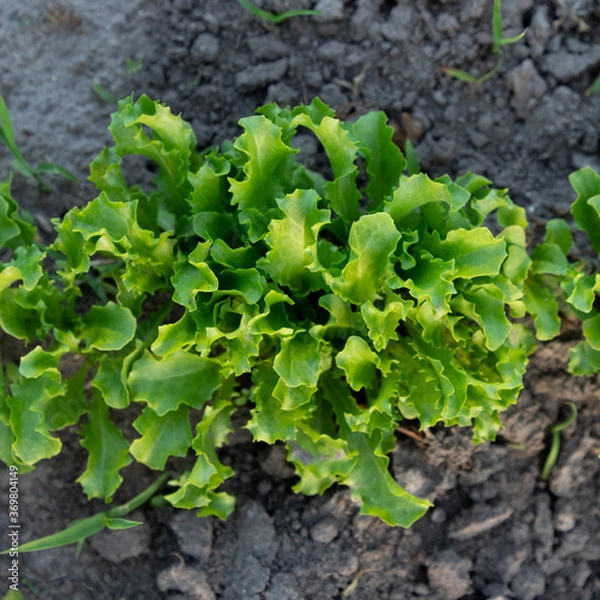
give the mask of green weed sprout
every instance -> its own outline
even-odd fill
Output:
[[[571,424],[576,419],[577,413],[577,408],[573,402],[568,402],[567,404],[571,410],[571,414],[564,420],[550,427],[551,439],[551,444],[549,452],[541,473],[541,478],[546,481],[550,478],[551,472],[558,458],[561,442],[560,432]]]
[[[35,180],[43,191],[49,193],[50,189],[41,178],[41,174],[58,174],[72,181],[78,180],[70,171],[63,167],[54,163],[46,162],[41,162],[35,167],[29,164],[23,156],[17,146],[7,107],[4,99],[0,95],[0,141],[4,143],[14,158],[12,162],[13,168],[22,174]]]
[[[258,7],[248,0],[238,0],[239,3],[247,10],[257,17],[275,25],[279,24],[288,19],[301,16],[317,16],[323,14],[319,11],[301,9],[297,10],[290,10],[278,15],[264,10]]]
[[[494,0],[492,20],[493,45],[492,52],[498,56],[497,64],[488,72],[480,77],[476,77],[469,73],[462,70],[446,67],[443,68],[444,73],[455,78],[469,83],[480,84],[491,78],[498,72],[502,65],[504,59],[503,46],[513,44],[521,40],[525,36],[527,29],[518,35],[510,38],[503,37],[503,30],[501,12],[501,0]]]
[[[164,473],[149,487],[126,503],[76,522],[66,529],[60,532],[20,545],[18,549],[19,553],[32,552],[56,548],[77,543],[77,556],[80,553],[82,546],[86,539],[106,528],[113,530],[119,530],[131,528],[143,524],[140,522],[122,518],[144,504],[151,499],[168,477],[168,473]],[[4,551],[0,554],[8,554],[10,549]]]

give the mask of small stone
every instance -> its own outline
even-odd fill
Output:
[[[288,67],[288,63],[287,59],[283,58],[276,61],[256,65],[250,67],[236,75],[235,80],[236,86],[241,93],[250,93],[265,88],[271,83],[277,82],[282,79]]]
[[[273,60],[278,59],[289,54],[290,49],[288,45],[271,34],[248,38],[248,45],[253,55],[260,60]]]
[[[543,96],[547,89],[546,83],[536,70],[532,59],[526,59],[518,66],[509,72],[507,76],[508,84],[513,93],[511,104],[516,111],[518,117],[523,119],[527,117],[535,106],[538,100]]]
[[[348,99],[344,93],[336,83],[328,83],[323,85],[320,91],[319,96],[325,103],[334,108],[338,109],[342,106],[347,103]]]
[[[196,38],[191,47],[190,52],[191,56],[200,62],[210,63],[215,61],[219,56],[219,41],[217,37],[209,33],[202,33]]]
[[[237,581],[234,585],[243,594],[238,597],[243,598],[249,598],[264,591],[269,581],[269,570],[261,565],[260,561],[255,556],[251,555],[244,558],[241,564],[236,563],[236,569],[237,573],[236,577]]]
[[[407,137],[413,141],[417,141],[421,140],[424,134],[424,128],[423,124],[419,119],[408,112],[405,111],[401,113],[401,118],[402,126],[407,135]]]
[[[164,570],[158,575],[157,582],[159,590],[165,592],[169,590],[173,590],[181,592],[187,597],[195,598],[193,600],[216,600],[216,597],[209,585],[205,574],[197,570],[190,567],[180,565],[176,565]]]
[[[318,55],[322,60],[331,62],[335,62],[342,59],[347,52],[346,45],[340,42],[335,40],[331,40],[320,47],[318,51]]]
[[[462,557],[453,550],[445,550],[434,555],[430,560],[427,570],[430,585],[446,600],[457,600],[471,591],[471,581],[469,573],[473,565],[471,560]]]
[[[448,537],[452,539],[465,540],[473,538],[492,529],[507,520],[513,513],[513,509],[509,507],[504,507],[500,506],[496,508],[489,507],[485,505],[477,505],[475,509],[466,511],[461,514],[451,528]]]
[[[182,12],[189,12],[193,9],[193,4],[192,0],[175,0],[174,5],[174,7],[178,10]]]
[[[437,25],[437,30],[443,33],[452,34],[456,33],[460,29],[460,25],[458,21],[454,16],[449,13],[443,13],[438,16],[436,23]]]
[[[535,8],[532,18],[530,29],[527,35],[527,40],[531,49],[532,56],[539,59],[543,54],[552,32],[552,26],[547,5],[540,5]]]
[[[298,95],[296,91],[281,81],[280,83],[271,84],[268,88],[265,103],[274,102],[280,106],[292,106],[296,104],[296,99]]]
[[[263,496],[268,494],[271,492],[272,488],[272,482],[267,479],[263,479],[265,480],[260,481],[257,487],[258,493]]]
[[[576,54],[570,53],[563,49],[553,53],[545,54],[542,60],[542,67],[545,72],[549,74],[561,83],[566,83],[580,78],[587,73],[600,67],[600,44],[594,46],[590,46],[588,51],[583,54]]]
[[[310,530],[311,538],[315,541],[321,543],[329,543],[335,539],[339,532],[339,527],[337,522],[334,519],[326,518],[313,525]]]
[[[194,512],[184,511],[178,511],[170,521],[169,525],[176,535],[179,546],[183,552],[202,562],[207,561],[210,556],[212,550],[213,536],[213,522],[211,518],[207,517],[197,517]]]
[[[89,538],[89,543],[102,558],[113,563],[118,564],[128,559],[137,557],[150,551],[150,531],[148,526],[144,524],[139,526],[122,530],[110,530],[106,529]],[[135,512],[127,518],[138,521],[144,521],[144,515],[140,512]]]
[[[287,461],[287,455],[285,447],[279,444],[271,447],[267,458],[261,461],[260,466],[265,473],[276,479],[287,479],[293,477],[295,473],[293,468]],[[295,141],[297,144],[297,138],[300,136],[296,136]]]
[[[513,579],[511,583],[511,588],[514,595],[521,600],[533,600],[545,592],[546,587],[544,574],[536,567],[532,565],[525,565]]]
[[[318,1],[313,9],[322,13],[322,14],[314,18],[323,23],[327,23],[344,19],[344,4],[343,0],[318,0]]]
[[[271,584],[265,595],[265,600],[302,600],[303,596],[299,590],[299,585],[294,576],[288,573],[278,573],[273,576]]]
[[[408,3],[395,6],[390,13],[388,21],[383,24],[381,28],[381,33],[385,38],[394,43],[411,41],[414,44],[420,41],[420,36],[419,29],[415,27],[415,20],[416,16],[414,10]]]
[[[572,509],[570,499],[561,499],[558,500],[555,511],[554,520],[554,526],[556,530],[564,533],[570,531],[575,527],[577,519],[577,515]]]
[[[277,542],[276,533],[272,519],[261,505],[254,501],[249,501],[240,511],[238,550],[241,556],[252,555],[257,558],[268,562],[272,559],[277,549]]]

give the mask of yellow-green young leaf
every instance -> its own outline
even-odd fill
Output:
[[[207,264],[203,264],[193,265],[187,262],[180,265],[175,274],[171,279],[174,291],[173,296],[174,301],[190,310],[196,310],[196,302],[195,297],[200,292],[214,292],[218,287],[218,279],[214,273]]]
[[[494,295],[494,287],[489,285],[483,285],[457,297],[456,302],[452,305],[457,311],[472,319],[482,328],[486,338],[486,347],[491,351],[497,350],[505,341],[511,331],[511,324],[506,317],[504,300]]]
[[[223,157],[219,157],[211,154],[205,157],[205,161],[198,170],[194,173],[189,172],[186,177],[192,186],[192,191],[186,199],[191,208],[193,213],[202,212],[221,212],[228,203],[227,196],[227,181],[226,177],[229,173],[231,169],[230,162]]]
[[[95,395],[92,399],[88,413],[88,419],[82,430],[83,438],[80,443],[88,452],[88,459],[86,469],[77,480],[82,486],[88,498],[103,498],[106,502],[110,502],[115,492],[123,481],[119,471],[132,462],[128,452],[129,445],[121,432],[113,423],[110,418],[109,409],[99,395]]]
[[[361,503],[360,513],[377,516],[389,525],[407,528],[424,515],[432,503],[426,500],[415,497],[399,486],[392,477],[388,469],[389,458],[378,451],[380,432],[376,432],[373,437],[376,441],[372,441],[363,433],[352,432],[348,434],[348,444],[350,451],[355,453],[356,457],[353,467],[342,483],[349,486],[353,498]]]
[[[26,222],[19,217],[17,204],[11,195],[12,172],[10,173],[8,179],[0,182],[0,248],[5,246],[13,248],[31,245],[36,234],[36,230],[32,223]]]
[[[558,245],[564,254],[567,255],[573,243],[573,238],[568,224],[562,219],[552,219],[546,223],[546,229],[545,242]]]
[[[330,360],[328,348],[326,344],[319,342],[307,333],[299,333],[292,337],[284,338],[281,343],[281,349],[274,359],[273,368],[289,387],[306,386],[312,388],[316,386],[321,373],[329,368]]]
[[[46,254],[40,251],[37,246],[30,246],[16,248],[14,257],[0,273],[0,291],[4,290],[11,286],[16,281],[22,280],[24,289],[28,291],[33,290],[42,277],[43,273],[40,262],[45,258]]]
[[[51,457],[59,453],[61,448],[61,441],[50,434],[45,417],[45,411],[50,400],[63,394],[65,390],[65,385],[45,376],[34,379],[25,379],[11,387],[12,395],[6,396],[6,403],[10,410],[10,423],[14,436],[12,450],[15,456],[26,465],[32,465],[40,460]]]
[[[597,351],[600,351],[600,314],[596,314],[596,315],[583,321],[582,325],[584,336],[591,348]]]
[[[86,343],[88,349],[95,349],[103,351],[114,351],[122,348],[133,339],[136,329],[136,320],[129,309],[121,306],[111,301],[104,306],[93,306],[85,316],[83,320],[84,326],[81,332],[81,337]]]
[[[325,185],[326,197],[334,211],[346,222],[352,222],[359,218],[359,202],[361,195],[356,185],[358,169],[354,163],[357,155],[358,144],[350,139],[349,132],[344,129],[340,121],[330,116],[324,116],[318,123],[313,120],[314,115],[308,109],[295,116],[291,124],[294,128],[300,125],[308,128],[314,133],[323,146],[328,156],[335,180]]]
[[[311,246],[316,252],[317,237],[319,229],[330,220],[330,211],[316,208],[320,196],[313,190],[297,190],[294,192],[276,201],[285,218],[272,220],[265,241],[270,249],[258,265],[279,285],[288,286],[301,293],[307,293],[322,285],[321,278],[307,269],[311,259],[307,251]]]
[[[159,326],[158,331],[158,336],[151,346],[152,352],[158,356],[163,357],[176,351],[189,346],[196,340],[196,324],[190,313],[186,311],[179,321]]]
[[[88,365],[84,364],[78,372],[64,382],[66,386],[64,394],[58,396],[54,396],[48,400],[45,411],[48,428],[55,431],[76,424],[87,409],[86,390],[86,385],[88,369]]]
[[[418,262],[417,266],[406,274],[407,278],[405,285],[408,289],[412,297],[421,303],[428,301],[439,319],[451,309],[447,301],[457,292],[452,282],[456,273],[454,260],[446,261],[435,258],[425,251]]]
[[[296,474],[301,478],[292,488],[294,492],[309,495],[321,494],[334,484],[343,482],[353,467],[355,460],[348,448],[348,443],[342,439],[337,439],[329,435],[319,432],[304,424],[298,424],[295,439],[290,441],[286,444],[288,451],[288,459],[294,466]]]
[[[288,386],[283,379],[280,379],[275,387],[273,391],[273,397],[280,401],[283,411],[292,411],[300,407],[303,407],[310,402],[317,390],[317,386],[300,385],[295,387]]]
[[[262,298],[266,283],[264,277],[259,273],[257,269],[226,269],[221,272],[219,276],[219,292],[231,295],[238,295],[248,304],[255,304]]]
[[[247,223],[251,241],[255,242],[265,234],[267,223],[261,222],[261,215],[269,209],[275,208],[275,198],[283,194],[282,177],[285,171],[285,164],[295,151],[282,141],[282,129],[263,116],[254,116],[239,120],[245,132],[235,140],[234,147],[245,159],[242,169],[245,176],[241,181],[229,177],[229,189],[232,195],[231,202],[241,211],[240,222]]]
[[[414,303],[409,300],[404,300],[398,297],[398,299],[387,303],[383,310],[378,310],[371,301],[364,303],[361,307],[361,314],[369,332],[369,337],[372,341],[374,347],[378,352],[385,348],[390,340],[397,340],[398,336],[397,329],[400,322],[406,319],[409,309]]]
[[[134,401],[147,403],[157,415],[163,416],[169,412],[177,409],[182,403],[198,409],[208,402],[221,383],[222,379],[220,365],[214,360],[179,350],[159,360],[147,351],[134,364],[128,379],[128,384]]]
[[[594,171],[591,167],[585,167],[569,175],[570,182],[578,196],[576,200],[571,207],[571,211],[578,229],[586,231],[595,250],[600,254],[600,175]]]
[[[531,254],[531,258],[533,262],[531,269],[531,273],[536,274],[545,274],[562,276],[567,274],[569,267],[567,259],[562,249],[559,245],[552,243],[545,243],[537,245]]]
[[[327,294],[319,298],[318,304],[330,313],[328,322],[324,325],[315,325],[311,329],[309,333],[317,339],[322,340],[329,341],[336,338],[346,339],[350,333],[360,333],[365,329],[359,315],[351,310],[350,305],[340,297],[333,294]]]
[[[550,340],[557,336],[560,332],[561,321],[558,315],[558,303],[555,295],[555,291],[545,287],[539,277],[531,276],[524,283],[524,302],[528,313],[533,317],[536,330],[536,337],[541,340]]]
[[[459,228],[448,233],[445,240],[439,241],[432,237],[431,252],[435,255],[447,260],[455,259],[456,277],[469,278],[498,275],[502,265],[507,255],[505,241],[494,237],[488,228],[478,228],[470,230]]]
[[[567,301],[572,307],[579,311],[586,313],[591,312],[595,298],[596,278],[592,275],[587,275],[583,273],[578,273],[574,278],[565,282],[563,286],[567,291],[568,296]]]
[[[84,238],[82,234],[73,230],[73,223],[71,219],[71,213],[67,213],[61,221],[53,220],[57,233],[56,239],[50,248],[56,250],[62,254],[66,260],[62,259],[58,261],[61,266],[61,273],[66,277],[70,277],[71,284],[75,286],[74,279],[76,274],[88,272],[90,265],[90,260],[88,255],[84,249]]]
[[[169,456],[177,456],[182,457],[186,456],[192,441],[192,436],[189,418],[189,406],[181,405],[177,410],[171,411],[163,416],[158,416],[151,408],[146,407],[138,418],[134,422],[132,426],[143,436],[133,441],[130,448],[130,452],[137,461],[147,465],[152,469],[163,470]]]
[[[569,365],[569,372],[575,375],[582,376],[593,375],[600,372],[600,351],[595,349],[586,341],[582,341],[571,349],[571,353]]]
[[[22,290],[13,288],[9,288],[0,292],[0,327],[8,334],[15,338],[24,340],[29,344],[35,336],[37,331],[41,324],[40,314],[37,310],[23,307],[19,302],[22,296]]]
[[[314,403],[305,403],[292,410],[284,409],[281,402],[273,402],[273,396],[274,390],[279,380],[278,374],[264,364],[262,367],[258,366],[253,373],[253,379],[254,387],[252,391],[251,398],[254,403],[254,407],[251,411],[251,418],[245,427],[252,433],[254,441],[261,441],[272,444],[279,440],[284,441],[296,439],[297,424],[304,420],[309,418],[315,408]]]
[[[365,193],[372,203],[370,210],[378,209],[383,201],[398,185],[400,177],[406,166],[406,161],[400,150],[392,140],[394,132],[393,128],[386,125],[387,117],[382,111],[366,113],[352,125],[351,130],[358,143],[359,149],[366,159],[369,182],[365,189]]]
[[[63,346],[53,351],[46,351],[40,346],[38,346],[21,358],[19,368],[19,373],[27,378],[36,378],[45,375],[58,381],[61,381],[61,374],[58,368],[59,360],[69,349]]]
[[[384,208],[385,212],[389,213],[394,221],[398,223],[409,213],[413,210],[428,203],[439,203],[441,202],[449,204],[453,201],[446,185],[432,181],[425,173],[409,176],[411,177],[401,176],[398,188],[395,190],[391,199],[385,202]]]
[[[383,277],[391,273],[390,257],[394,252],[401,237],[391,217],[385,213],[378,213],[370,215],[364,215],[350,227],[349,244],[351,250],[348,264],[344,268],[340,277],[327,277],[334,292],[351,303],[358,304],[376,300],[379,294],[380,282]]]
[[[159,173],[155,181],[160,188],[166,192],[170,207],[177,211],[182,211],[185,207],[178,188],[187,182],[187,175],[195,148],[196,142],[191,126],[179,117],[172,114],[169,108],[151,100],[143,94],[134,104],[132,96],[119,102],[119,109],[112,117],[109,129],[114,137],[118,155],[123,156],[132,154],[145,156],[155,162],[159,168]],[[151,129],[151,137],[145,134],[143,125]]]
[[[227,515],[220,514],[219,508],[228,507],[233,510],[233,502],[223,502],[223,497],[214,495],[213,491],[220,486],[223,481],[233,475],[233,470],[229,467],[222,464],[217,456],[217,448],[226,443],[228,434],[232,431],[231,415],[235,408],[229,400],[220,399],[213,405],[206,408],[202,421],[197,424],[197,434],[192,443],[193,449],[198,453],[195,465],[178,490],[164,497],[174,506],[187,509],[204,508],[206,514],[211,514],[211,505],[214,513],[224,519]]]
[[[104,354],[99,361],[99,367],[95,377],[91,382],[92,386],[100,392],[105,402],[109,407],[119,409],[125,408],[129,403],[128,392],[122,375],[123,369],[123,357],[118,354]]]
[[[232,248],[223,240],[219,238],[214,240],[210,248],[210,256],[215,262],[223,266],[234,269],[247,269],[255,266],[259,258],[259,254],[253,246],[242,247],[238,248]]]
[[[337,366],[343,370],[348,383],[353,390],[358,391],[364,387],[371,388],[374,382],[377,368],[380,364],[380,359],[378,355],[372,351],[367,342],[360,337],[356,336],[349,337],[343,350],[337,354],[335,360]]]

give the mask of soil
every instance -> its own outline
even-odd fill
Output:
[[[600,69],[600,6],[591,0],[504,0],[501,7],[507,37],[529,28],[523,41],[505,47],[505,61],[497,75],[478,86],[449,78],[441,69],[450,65],[482,76],[498,59],[491,52],[491,0],[415,0],[262,0],[261,7],[278,12],[293,8],[317,8],[323,16],[295,18],[275,27],[257,19],[233,0],[54,0],[0,1],[0,93],[8,104],[19,145],[30,162],[55,161],[78,175],[77,184],[49,176],[53,192],[47,196],[18,174],[13,195],[31,212],[45,235],[52,235],[50,219],[94,198],[93,186],[85,182],[90,161],[110,139],[106,128],[116,105],[101,98],[95,89],[120,97],[144,92],[166,103],[192,123],[201,146],[217,144],[240,132],[236,122],[264,103],[297,104],[318,95],[347,119],[371,109],[384,109],[394,122],[400,144],[407,137],[413,141],[422,169],[434,176],[475,171],[510,189],[512,199],[527,209],[534,242],[549,218],[566,217],[574,196],[566,177],[584,164],[598,168],[600,96],[585,93]],[[469,430],[432,429],[421,441],[401,435],[392,462],[393,474],[403,486],[434,501],[436,506],[410,530],[390,528],[378,520],[360,515],[345,489],[335,489],[320,497],[297,496],[290,490],[295,479],[281,448],[252,444],[244,430],[237,431],[222,454],[237,472],[226,488],[238,497],[237,509],[227,522],[197,518],[191,512],[145,507],[136,513],[143,527],[93,536],[75,559],[73,546],[21,556],[21,586],[25,599],[206,600],[440,599],[600,600],[600,386],[598,378],[571,378],[566,371],[571,339],[567,331],[559,340],[539,346],[518,405],[505,413],[505,427],[495,444],[471,445]],[[21,542],[40,537],[103,509],[103,503],[87,502],[75,479],[84,469],[85,455],[74,435],[64,435],[65,452],[20,478]],[[539,477],[548,448],[547,428],[565,415],[564,404],[571,399],[579,408],[576,422],[563,431],[559,459],[547,483]],[[152,481],[152,474],[134,464],[115,500],[126,501]],[[305,135],[302,148],[309,160],[319,160],[315,140]],[[11,157],[0,147],[0,174],[7,175]],[[577,238],[579,255],[591,255],[584,239]],[[8,491],[8,475],[0,480],[3,498]],[[6,512],[2,510],[0,528],[6,532]]]

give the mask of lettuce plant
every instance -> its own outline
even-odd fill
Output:
[[[600,313],[598,309],[598,299],[600,295],[600,274],[592,269],[583,261],[571,261],[568,257],[573,241],[569,226],[562,219],[554,219],[547,223],[545,241],[534,249],[531,255],[532,265],[525,286],[525,302],[529,313],[533,316],[537,337],[541,340],[551,340],[561,332],[561,314],[568,320],[574,320],[580,324],[583,339],[571,350],[569,371],[575,375],[592,375],[600,372]],[[569,178],[577,196],[571,210],[577,228],[587,233],[593,249],[600,255],[600,176],[591,167],[585,167],[571,174]]]
[[[244,402],[251,408],[246,426],[257,442],[284,443],[298,477],[294,491],[319,495],[335,483],[348,486],[363,512],[406,528],[425,513],[430,503],[406,492],[390,475],[388,464],[398,424],[413,419],[421,426],[472,426],[474,442],[493,439],[501,425],[499,414],[516,401],[534,338],[520,321],[528,307],[524,294],[533,263],[526,251],[524,210],[513,204],[505,190],[491,189],[489,179],[469,173],[453,181],[446,176],[433,180],[424,174],[404,175],[406,163],[381,112],[366,114],[353,123],[343,123],[319,100],[290,110],[268,105],[239,123],[244,131],[230,144],[198,154],[192,128],[166,107],[144,96],[122,100],[109,128],[115,141],[92,162],[90,178],[100,193],[92,202],[55,220],[56,240],[47,247],[38,243],[31,225],[20,217],[7,180],[0,188],[0,242],[5,260],[0,271],[0,328],[29,345],[17,369],[7,364],[0,392],[0,458],[25,470],[61,452],[61,442],[54,432],[76,425],[88,455],[87,467],[78,479],[88,497],[110,500],[122,482],[122,470],[134,460],[162,472],[170,457],[195,456],[191,471],[177,474],[174,490],[165,497],[174,506],[226,518],[235,500],[218,488],[234,472],[220,461],[218,449],[227,442],[233,412]],[[304,166],[293,142],[298,129],[311,131],[323,146],[329,163],[321,174]],[[122,166],[129,154],[153,164],[155,176],[151,184],[127,182]],[[136,434],[125,437],[130,417]],[[492,219],[495,235],[485,224]]]

